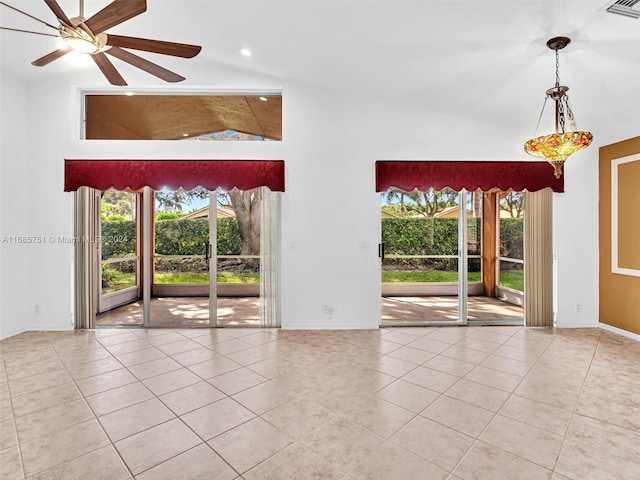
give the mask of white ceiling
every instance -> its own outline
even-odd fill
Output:
[[[188,77],[182,85],[203,84],[202,79],[216,87],[216,72],[232,68],[251,74],[269,75],[274,81],[269,85],[300,83],[357,96],[365,100],[369,97],[496,125],[516,125],[533,132],[544,98],[544,90],[554,85],[554,53],[545,46],[551,36],[568,35],[573,42],[561,52],[560,69],[561,83],[570,87],[569,96],[580,127],[595,131],[617,123],[621,137],[640,135],[640,21],[605,12],[606,0],[468,0],[348,0],[254,0],[148,0],[147,12],[110,30],[112,33],[203,45],[202,53],[190,61],[144,53],[140,55]],[[65,57],[45,67],[32,67],[30,62],[54,49],[54,38],[1,31],[1,67],[30,82],[67,75],[72,84],[100,81],[92,62],[82,64]],[[48,32],[47,28],[0,6],[0,25]],[[55,19],[42,0],[4,0],[55,25]],[[132,86],[159,86],[165,83],[113,60]],[[85,17],[104,7],[109,0],[86,0]],[[69,17],[76,15],[78,0],[57,0]],[[249,58],[239,55],[239,47],[251,48],[255,54]]]

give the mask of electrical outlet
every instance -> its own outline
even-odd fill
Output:
[[[583,308],[582,304],[578,302],[579,303],[575,303],[574,308],[576,313],[581,313],[583,309]]]
[[[35,306],[34,304],[34,313],[36,314],[40,314],[40,306],[36,304]]]
[[[332,315],[334,314],[335,309],[331,306],[327,304],[323,304],[322,307],[322,312],[323,314]]]

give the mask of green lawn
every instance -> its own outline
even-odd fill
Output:
[[[382,271],[382,282],[396,283],[409,282],[421,283],[458,282],[458,272],[431,270],[429,271]],[[208,283],[209,275],[205,273],[194,273],[185,272],[181,273],[155,273],[155,283],[162,284],[197,284]],[[103,295],[130,287],[135,285],[135,274],[119,272],[114,270],[110,270],[110,278],[107,286],[102,289]],[[259,273],[249,272],[238,274],[231,272],[217,272],[217,283],[259,283]],[[523,270],[508,270],[501,273],[500,285],[522,291],[524,290],[524,283]],[[480,272],[468,272],[469,282],[481,282]]]
[[[408,283],[423,283],[458,282],[458,276],[457,272],[433,270],[426,270],[424,271],[382,271],[382,282],[397,283],[407,282]],[[524,279],[522,270],[509,270],[501,272],[500,285],[520,291],[524,291]],[[469,282],[481,282],[480,272],[468,272],[468,278]]]
[[[500,275],[500,286],[511,288],[520,291],[524,291],[524,274],[523,270],[503,270]]]
[[[102,290],[103,295],[125,289],[136,285],[135,273],[132,272],[128,273],[121,272],[114,270],[108,270],[108,274],[104,276],[109,278]]]
[[[458,273],[450,271],[430,270],[426,270],[424,271],[382,271],[382,282],[397,283],[407,282],[424,283],[433,283],[458,282]],[[468,277],[470,282],[480,282],[480,272],[469,272]]]
[[[196,284],[209,283],[209,273],[192,273],[188,272],[176,273],[157,273],[155,275],[155,283],[160,284]],[[259,283],[259,273],[251,272],[236,273],[232,272],[217,272],[217,283]]]
[[[196,273],[185,272],[181,273],[155,273],[155,283],[160,284],[205,284],[209,282],[209,275],[205,273]],[[113,270],[109,270],[108,281],[102,289],[103,295],[115,292],[130,287],[135,286],[135,273],[125,273]],[[249,272],[238,274],[231,272],[219,272],[217,275],[217,283],[246,283],[255,284],[259,283],[259,273]]]

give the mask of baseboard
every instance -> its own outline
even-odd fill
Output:
[[[598,324],[588,323],[590,324],[575,324],[559,325],[555,325],[555,328],[562,329],[566,328],[566,329],[587,328],[598,328]]]
[[[280,328],[283,330],[368,330],[377,329],[380,327],[377,325],[365,324],[349,324],[345,325],[339,324],[331,324],[324,323],[320,324],[294,324],[284,325]]]
[[[70,326],[68,327],[57,325],[52,326],[48,324],[41,325],[31,325],[27,328],[18,328],[11,330],[7,332],[4,331],[1,333],[0,340],[2,340],[27,332],[36,332],[59,331],[70,331],[74,329]]]
[[[29,325],[28,331],[44,331],[42,332],[51,331],[69,331],[73,330],[73,326],[69,325],[67,326],[61,325],[41,324]]]
[[[19,327],[8,331],[4,331],[0,332],[0,340],[3,340],[20,334],[29,331],[29,329],[23,327]]]
[[[599,327],[606,331],[631,339],[635,341],[640,342],[640,335],[603,323],[599,323]]]

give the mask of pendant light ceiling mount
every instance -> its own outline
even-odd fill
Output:
[[[561,36],[557,36],[559,37],[554,37],[548,40],[547,42],[547,46],[551,49],[556,51],[560,50],[564,48],[571,42],[570,38]]]
[[[556,61],[556,79],[555,86],[547,90],[541,114],[538,123],[538,127],[543,114],[546,102],[549,98],[555,102],[555,132],[549,135],[533,138],[527,141],[524,146],[525,152],[531,155],[544,158],[553,165],[556,178],[560,178],[563,172],[563,165],[567,158],[577,151],[590,145],[593,138],[590,132],[578,131],[572,109],[569,105],[567,92],[569,87],[560,85],[559,76],[559,56],[558,51],[565,48],[571,41],[568,37],[558,36],[548,40],[547,45],[550,49],[555,51]],[[572,131],[565,132],[565,123],[568,118]]]

